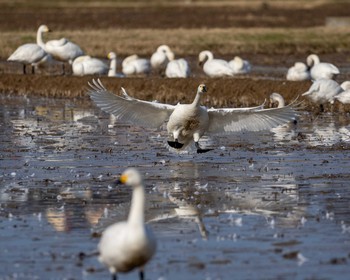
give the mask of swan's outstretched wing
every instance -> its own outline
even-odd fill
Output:
[[[126,92],[124,88],[122,88],[122,96],[118,96],[110,92],[104,87],[99,79],[98,80],[94,80],[89,84],[90,88],[88,92],[91,98],[96,104],[100,108],[104,111],[112,114],[116,116],[116,118],[121,120],[131,122],[138,125],[156,128],[160,127],[169,117],[176,106],[166,104],[144,101],[130,97]]]
[[[242,131],[253,131],[268,130],[293,120],[297,117],[298,113],[295,107],[296,103],[294,102],[289,105],[281,108],[277,108],[263,109],[258,107],[250,108],[246,108],[208,109],[209,119],[209,124],[208,133],[218,134],[225,133],[232,133]]]

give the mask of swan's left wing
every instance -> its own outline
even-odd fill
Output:
[[[208,133],[218,134],[225,133],[232,133],[242,131],[255,131],[268,130],[293,120],[299,115],[295,107],[295,103],[291,103],[290,105],[280,108],[275,108],[265,109],[257,107],[253,108],[241,108],[213,109],[208,109],[209,119],[209,124]]]
[[[88,93],[97,106],[106,112],[115,115],[117,119],[130,122],[142,126],[157,128],[161,126],[169,117],[176,106],[161,103],[144,101],[129,96],[126,92],[124,88],[122,88],[122,96],[116,95],[110,92],[104,87],[99,79],[98,80],[94,80],[89,84],[90,88]]]

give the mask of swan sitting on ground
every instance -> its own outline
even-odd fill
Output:
[[[39,28],[37,36],[37,44],[41,46],[46,52],[50,54],[55,58],[62,61],[67,61],[71,64],[73,63],[74,59],[80,56],[84,56],[84,53],[79,46],[65,38],[63,38],[56,40],[51,40],[45,43],[44,42],[42,37],[42,33],[46,32],[50,32],[50,29],[45,25],[41,25]]]
[[[117,57],[116,53],[112,52],[110,52],[107,57],[110,59],[110,67],[108,73],[108,77],[123,77],[126,75],[119,73],[117,73]]]
[[[190,69],[188,62],[185,59],[181,58],[179,59],[173,60],[168,63],[166,69],[165,73],[168,78],[185,78],[189,77],[191,72]]]
[[[321,104],[329,102],[332,104],[334,103],[334,99],[336,95],[343,91],[341,87],[336,81],[328,79],[318,79],[313,82],[308,91],[302,94],[302,96],[307,96],[312,102]]]
[[[295,62],[294,66],[290,67],[288,70],[286,77],[287,80],[292,81],[301,81],[308,80],[311,78],[309,70],[306,64],[302,62]]]
[[[140,275],[140,279],[144,279],[144,274],[143,267],[152,257],[156,250],[156,239],[150,228],[146,227],[144,221],[144,214],[145,194],[140,173],[134,168],[127,168],[120,177],[120,182],[133,188],[131,207],[127,221],[117,223],[110,226],[104,231],[98,246],[99,252],[99,261],[108,267],[114,279],[117,279],[117,273],[121,272],[124,273],[139,267]]]
[[[278,93],[275,92],[270,95],[270,99],[271,103],[277,103],[277,108],[281,108],[285,106],[285,101],[282,95]]]
[[[217,109],[213,108],[209,109],[200,105],[201,97],[207,92],[207,88],[204,84],[199,85],[194,101],[190,104],[184,104],[172,105],[139,100],[129,96],[122,87],[123,96],[118,96],[108,91],[102,84],[100,80],[94,80],[89,84],[91,88],[88,93],[97,106],[108,113],[112,114],[118,119],[131,122],[137,125],[159,128],[162,124],[168,120],[167,129],[170,139],[168,143],[170,147],[180,150],[185,149],[193,140],[199,154],[210,150],[202,149],[199,144],[199,140],[205,134],[224,134],[246,131],[254,131],[267,130],[293,120],[297,115],[296,109],[291,104],[282,108],[261,109],[261,106],[250,108],[233,108]]]
[[[338,68],[334,65],[330,63],[320,62],[319,58],[316,54],[312,54],[307,57],[307,64],[310,68],[310,73],[311,77],[313,80],[322,79],[332,79],[337,75],[340,73]]]
[[[157,69],[162,70],[164,71],[169,61],[175,60],[174,59],[174,54],[171,50],[169,46],[165,45],[162,45],[157,48],[156,52],[153,53],[150,60],[151,65],[153,69]]]
[[[145,74],[149,74],[151,68],[150,65],[150,61],[147,59],[137,57],[139,56],[135,54],[125,58],[122,63],[122,72],[127,76],[132,75]]]
[[[235,56],[234,59],[228,62],[230,67],[232,68],[235,74],[246,74],[250,72],[251,72],[251,65],[249,61],[245,60],[238,56]]]
[[[220,59],[215,59],[211,51],[205,50],[206,51],[202,51],[199,55],[199,62],[201,66],[203,63],[203,71],[210,77],[215,77],[232,76],[234,75],[234,71],[230,66],[227,61]]]
[[[334,99],[337,100],[343,104],[350,104],[350,81],[345,81],[340,85],[343,90],[343,91],[336,95],[335,95]]]
[[[103,61],[99,59],[95,58],[86,55],[84,56],[80,56],[76,58],[73,62],[72,66],[73,74],[81,76],[86,75],[93,75],[97,74],[99,75],[103,75],[107,74],[109,70],[109,66]]]

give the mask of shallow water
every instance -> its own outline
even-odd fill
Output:
[[[0,101],[0,243],[0,279],[109,279],[109,272],[98,262],[95,253],[99,234],[107,225],[126,218],[131,194],[129,189],[113,185],[116,178],[127,166],[136,166],[144,174],[147,192],[147,204],[146,217],[158,238],[158,252],[146,268],[146,279],[347,279],[350,271],[350,163],[349,159],[350,139],[350,116],[336,113],[319,115],[302,114],[297,125],[261,133],[216,137],[213,143],[215,150],[205,154],[197,154],[192,151],[180,155],[167,151],[164,132],[145,129],[118,123],[91,104],[81,105],[79,101],[9,97],[1,96]],[[120,279],[137,279],[137,271],[120,276]]]

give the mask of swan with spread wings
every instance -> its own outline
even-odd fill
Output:
[[[155,102],[150,102],[136,99],[128,95],[124,88],[122,88],[122,96],[115,95],[107,90],[102,84],[100,80],[94,80],[89,84],[90,88],[88,93],[97,106],[106,112],[114,115],[117,119],[131,122],[137,125],[158,128],[167,121],[167,130],[171,140],[168,141],[169,146],[178,150],[184,150],[193,140],[198,153],[203,153],[212,149],[205,149],[200,147],[199,142],[200,138],[204,135],[217,134],[228,134],[243,131],[253,131],[268,130],[293,120],[297,117],[298,113],[293,103],[282,108],[275,108],[263,109],[263,106],[247,108],[226,108],[218,109],[212,108],[208,109],[200,104],[201,98],[207,91],[207,87],[203,84],[199,85],[194,100],[191,104],[182,104],[172,105]]]

